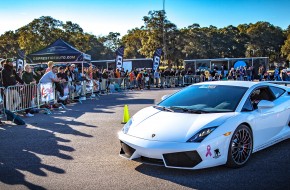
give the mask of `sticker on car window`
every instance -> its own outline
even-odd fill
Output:
[[[203,88],[212,89],[216,88],[216,85],[203,85],[198,88]]]

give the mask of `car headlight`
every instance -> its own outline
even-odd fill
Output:
[[[128,134],[127,133],[132,123],[132,117],[124,126],[122,130],[124,134]]]
[[[187,142],[202,142],[208,135],[214,131],[217,127],[211,127],[209,128],[205,128],[201,130],[189,139]]]

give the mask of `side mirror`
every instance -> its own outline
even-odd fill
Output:
[[[257,104],[259,105],[257,105],[259,110],[263,109],[267,109],[272,108],[275,106],[273,102],[266,100],[262,100]]]
[[[172,96],[168,94],[163,96],[162,97],[161,99],[162,101],[166,99],[170,96]]]

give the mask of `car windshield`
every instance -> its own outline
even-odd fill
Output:
[[[231,86],[221,85],[194,85],[186,88],[174,94],[168,98],[159,103],[158,106],[159,107],[167,108],[173,111],[178,111],[198,114],[205,113],[231,112],[235,111],[235,110],[244,94],[248,88],[244,87]]]

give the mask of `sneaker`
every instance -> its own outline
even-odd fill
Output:
[[[28,113],[27,112],[26,117],[33,117],[34,115],[30,113]]]
[[[59,99],[61,100],[65,100],[69,97],[66,96],[62,96],[62,98],[60,95]]]

